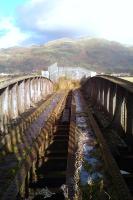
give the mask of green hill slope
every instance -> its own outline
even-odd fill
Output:
[[[0,72],[28,72],[45,69],[51,64],[55,62],[62,66],[79,66],[83,67],[99,72],[107,72],[105,73],[114,72],[131,72],[133,75],[133,48],[129,48],[121,45],[121,44],[114,42],[110,42],[106,40],[96,39],[82,38],[77,40],[73,40],[65,38],[63,39],[57,40],[50,42],[45,45],[26,47],[17,47],[6,49],[0,49]]]

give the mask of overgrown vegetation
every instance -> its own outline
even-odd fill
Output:
[[[78,81],[72,80],[70,79],[64,76],[65,77],[60,77],[58,81],[58,83],[57,81],[54,85],[54,91],[63,90],[73,89],[79,87],[80,85],[80,81],[76,80]]]

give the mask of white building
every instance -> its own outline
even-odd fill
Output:
[[[67,67],[69,66],[64,67],[60,66],[62,67],[58,67],[57,63],[54,64],[48,67],[49,74],[49,78],[54,81],[56,81],[60,78],[58,77],[62,77],[64,76],[71,79],[78,80],[82,79],[84,76],[84,78],[91,77],[97,75],[97,73],[93,71],[91,71],[85,68],[81,67]]]
[[[41,71],[41,75],[44,77],[49,78],[49,71]]]

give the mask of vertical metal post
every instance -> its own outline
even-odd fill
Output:
[[[31,100],[30,97],[30,80],[28,79],[29,80],[25,80],[25,96],[24,94],[25,98],[25,109],[29,109],[30,107]]]
[[[18,89],[17,91],[18,84],[17,83],[14,85],[9,87],[9,103],[10,101],[9,106],[9,111],[10,119],[15,119],[18,115],[18,95],[17,97],[18,94],[17,93]]]
[[[126,99],[127,117],[126,121],[127,127],[127,133],[133,136],[133,94],[129,93],[128,92]]]
[[[18,110],[19,114],[23,113],[25,110],[25,90],[24,81],[23,81],[19,83],[18,86],[18,93],[17,91],[18,95]]]

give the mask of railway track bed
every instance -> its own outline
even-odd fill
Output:
[[[64,92],[56,102],[54,100],[54,108],[49,116],[45,121],[45,123],[40,129],[30,130],[32,134],[32,130],[38,137],[33,137],[34,141],[29,153],[25,157],[24,165],[23,165],[17,170],[20,171],[18,182],[18,185],[11,185],[7,190],[2,199],[5,200],[15,199],[19,200],[23,199],[34,200],[41,200],[43,199],[50,200],[54,199],[59,200],[67,199],[72,200],[84,200],[88,199],[107,200],[109,199],[114,200],[131,200],[132,184],[132,177],[131,173],[121,173],[124,171],[128,171],[132,170],[131,168],[130,160],[132,160],[132,154],[125,155],[125,164],[129,161],[128,165],[130,169],[121,168],[123,161],[119,157],[119,162],[115,158],[111,152],[107,143],[92,113],[92,111],[83,96],[79,89],[72,92]],[[42,116],[42,122],[44,117]],[[37,130],[39,130],[37,135]]]

